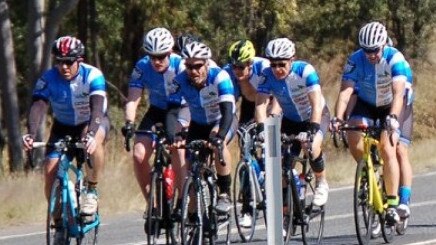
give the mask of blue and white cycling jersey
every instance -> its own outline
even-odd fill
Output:
[[[264,81],[260,81],[257,91],[260,93],[270,94],[272,93],[282,108],[284,117],[295,122],[301,122],[309,120],[311,115],[312,107],[309,100],[309,93],[316,91],[321,90],[319,77],[313,66],[303,61],[293,61],[290,73],[285,79],[280,80],[276,79],[271,68],[266,68],[264,71]],[[321,102],[323,108],[325,105],[325,100],[322,96]]]
[[[344,82],[353,82],[355,87],[358,87],[357,94],[358,97],[367,103],[376,107],[389,105],[393,101],[392,86],[393,82],[404,80],[412,76],[412,72],[402,53],[392,47],[386,46],[388,47],[384,47],[383,54],[379,63],[377,64],[371,64],[365,55],[365,54],[361,48],[355,52],[349,57],[343,73],[342,80]]]
[[[249,83],[254,87],[252,88],[257,89],[259,82],[262,78],[262,73],[265,68],[269,67],[270,61],[267,59],[259,57],[254,57],[250,78],[249,79]],[[235,97],[236,101],[240,98],[241,94],[241,90],[239,84],[239,83],[234,73],[232,68],[232,64],[228,63],[222,68],[225,69],[228,73],[233,83],[235,93]]]
[[[33,98],[43,99],[50,102],[54,118],[59,122],[66,125],[75,126],[87,122],[89,122],[91,114],[90,107],[90,96],[95,95],[105,96],[104,109],[105,114],[107,109],[106,88],[106,81],[101,71],[95,67],[81,62],[79,63],[78,74],[70,81],[63,78],[56,67],[54,67],[44,73],[39,79],[36,84],[33,93]]]
[[[234,88],[229,76],[228,73],[219,67],[208,66],[208,75],[206,81],[206,86],[200,89],[192,85],[186,72],[185,71],[175,77],[172,88],[173,88],[173,93],[169,96],[169,101],[174,104],[180,105],[183,103],[181,98],[184,98],[188,104],[191,115],[191,120],[202,125],[208,125],[219,121],[222,116],[220,111],[219,104],[221,102],[231,102],[233,105],[233,113],[235,113],[235,107]]]
[[[174,77],[184,70],[184,63],[179,55],[172,53],[170,56],[169,65],[168,69],[163,73],[156,72],[153,68],[151,63],[151,59],[147,56],[144,57],[137,62],[135,67],[131,75],[129,83],[129,88],[134,88],[147,89],[149,92],[149,101],[151,105],[164,110],[168,109],[168,98],[171,88],[172,81]]]

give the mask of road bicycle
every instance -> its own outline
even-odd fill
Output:
[[[86,160],[91,168],[92,166],[84,150],[86,147],[85,142],[73,139],[69,135],[55,142],[33,142],[33,148],[46,147],[52,147],[57,151],[61,153],[56,178],[52,186],[48,206],[46,229],[46,239],[47,245],[55,244],[55,237],[58,242],[59,232],[62,232],[63,244],[68,244],[72,243],[79,244],[97,244],[97,238],[100,222],[100,218],[98,211],[93,217],[80,215],[81,201],[81,196],[86,194],[86,189],[84,181],[84,174],[82,170],[83,166]],[[76,158],[77,167],[74,164],[73,159]]]
[[[166,186],[163,173],[165,169],[170,167],[171,163],[171,157],[167,147],[167,139],[163,124],[158,123],[153,128],[153,130],[136,130],[134,134],[149,135],[155,143],[153,168],[151,172],[151,178],[150,189],[148,199],[148,204],[144,216],[146,221],[144,225],[144,230],[147,235],[147,240],[148,244],[158,244],[158,240],[161,234],[162,235],[161,231],[165,230],[165,238],[166,244],[178,244],[179,240],[179,226],[173,216],[174,208],[174,193],[166,194]],[[126,150],[130,151],[130,145],[128,137],[126,137],[125,142]]]
[[[193,244],[200,245],[207,244],[214,245],[218,237],[218,231],[226,229],[226,244],[230,244],[230,213],[223,213],[216,209],[217,201],[217,187],[216,182],[217,178],[212,150],[208,146],[207,141],[201,140],[194,140],[185,146],[187,151],[191,168],[188,176],[185,181],[182,193],[182,209],[181,234],[182,244],[189,245]],[[220,164],[225,164],[222,155],[222,149],[218,149]]]
[[[310,142],[301,142],[295,139],[294,135],[287,136],[282,134],[282,162],[284,186],[286,190],[284,194],[284,228],[286,232],[284,239],[285,244],[289,244],[292,236],[298,235],[298,227],[300,227],[301,235],[303,244],[321,244],[323,236],[325,217],[325,206],[317,206],[312,203],[316,186],[316,182],[313,171],[310,167],[309,158],[311,153]],[[302,156],[294,154],[291,147],[295,144],[310,144],[303,152]],[[301,169],[300,174],[296,175],[297,169]],[[310,133],[308,133],[310,138]]]
[[[381,231],[385,242],[390,244],[393,240],[395,232],[395,225],[389,225],[385,218],[387,206],[387,200],[384,186],[383,173],[383,161],[378,152],[379,137],[383,129],[378,126],[359,125],[355,126],[341,125],[338,130],[347,131],[359,131],[363,133],[363,140],[364,148],[363,158],[357,163],[354,188],[353,196],[354,216],[356,231],[359,244],[369,244],[371,239],[372,229],[375,227],[374,222],[377,216],[381,226]]]
[[[264,177],[265,173],[258,164],[262,160],[258,158],[258,150],[261,146],[256,140],[256,123],[253,122],[242,125],[239,127],[237,132],[239,137],[240,158],[235,171],[233,187],[233,199],[235,220],[238,232],[243,242],[248,242],[252,240],[255,230],[258,213],[263,210],[263,215],[266,225],[266,211],[265,198]],[[247,225],[246,223],[246,218],[250,221]]]

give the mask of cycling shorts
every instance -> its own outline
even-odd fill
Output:
[[[75,126],[67,125],[61,123],[55,120],[50,132],[49,142],[55,142],[63,138],[68,135],[72,137],[72,139],[78,141],[85,137],[87,130],[88,123],[83,123]],[[99,127],[103,129],[107,138],[110,127],[109,119],[106,115],[101,122]],[[60,157],[62,154],[51,147],[47,147],[47,157],[51,159],[55,159]]]
[[[193,121],[191,121],[189,127],[188,126],[187,143],[188,143],[194,140],[207,140],[211,137],[211,132],[215,129],[216,132],[219,127],[219,121],[216,122],[211,124],[199,124]],[[228,144],[235,135],[235,134],[237,130],[238,124],[236,116],[234,116],[232,122],[232,124],[226,136],[226,144]]]

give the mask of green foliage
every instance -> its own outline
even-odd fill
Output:
[[[298,57],[317,63],[321,60],[328,60],[339,55],[345,55],[357,47],[357,35],[361,26],[368,21],[377,20],[385,23],[397,47],[408,57],[425,60],[426,50],[435,22],[436,0],[389,0],[385,1],[373,0],[234,0],[209,1],[191,0],[130,0],[124,1],[106,0],[96,1],[97,15],[97,51],[102,69],[107,79],[120,88],[124,88],[133,65],[141,54],[142,35],[152,28],[159,26],[167,27],[176,36],[182,33],[189,32],[201,37],[212,48],[214,60],[221,64],[226,62],[227,49],[233,41],[246,37],[254,42],[258,55],[263,55],[267,42],[273,38],[284,36],[288,37],[296,43]],[[25,40],[26,24],[26,1],[11,1],[11,17],[13,21],[18,77],[22,83],[27,68]],[[76,11],[66,17],[58,34],[78,34],[77,16],[81,14]],[[121,104],[118,96],[112,96],[113,104]],[[132,17],[133,23],[124,21],[126,16]],[[93,55],[91,49],[87,47],[88,54]],[[47,1],[52,4],[58,1]]]

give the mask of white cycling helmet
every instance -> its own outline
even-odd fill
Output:
[[[288,59],[292,58],[295,54],[295,46],[293,42],[287,38],[278,38],[270,41],[267,45],[265,52],[267,58],[276,59]]]
[[[384,25],[378,22],[371,22],[362,27],[359,33],[359,43],[362,48],[367,49],[375,49],[380,47],[386,44],[387,40],[387,33],[386,29]]]
[[[148,32],[144,38],[143,45],[143,46],[147,53],[151,55],[159,55],[167,53],[171,51],[174,45],[174,39],[170,32],[170,31],[165,28],[155,28]]]
[[[187,58],[209,59],[213,56],[210,49],[206,44],[196,41],[186,44],[182,51],[181,56],[186,59]]]

